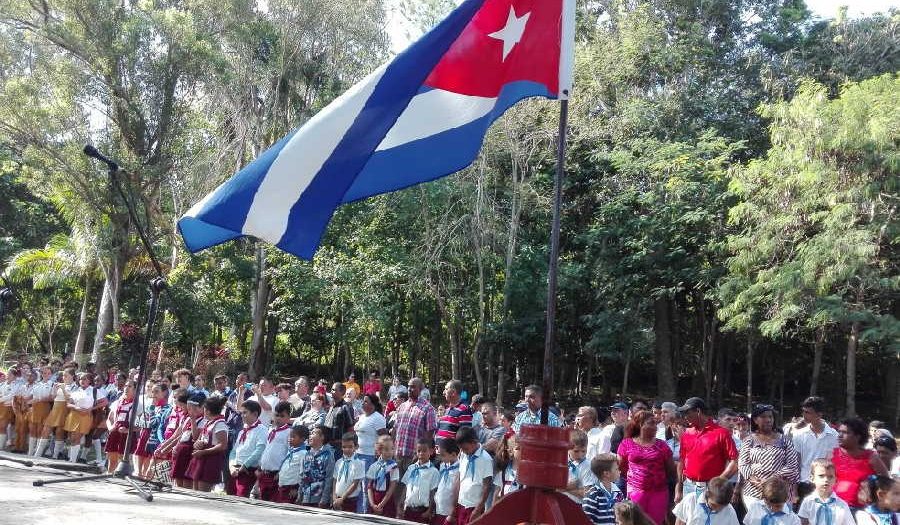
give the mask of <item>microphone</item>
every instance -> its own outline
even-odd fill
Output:
[[[86,144],[83,149],[83,153],[89,157],[96,159],[106,164],[111,171],[117,171],[119,168],[118,164],[105,156],[98,151],[92,144]]]

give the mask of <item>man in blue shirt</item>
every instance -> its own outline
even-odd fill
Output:
[[[541,387],[537,385],[531,385],[526,387],[524,396],[527,406],[526,410],[517,415],[512,428],[517,434],[522,424],[540,424],[543,401],[543,391]],[[548,417],[548,425],[552,427],[562,427],[559,417],[551,410]]]

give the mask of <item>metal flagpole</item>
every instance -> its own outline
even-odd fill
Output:
[[[562,185],[565,169],[565,160],[568,111],[568,98],[563,98],[560,102],[560,112],[558,136],[556,169],[554,181],[554,195],[548,271],[547,314],[544,355],[543,360],[543,405],[540,417],[540,424],[548,425],[553,385],[553,356],[556,345],[556,324],[557,286],[559,251],[561,221]],[[568,91],[564,91],[564,95],[568,95]]]

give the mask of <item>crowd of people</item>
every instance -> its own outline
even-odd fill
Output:
[[[555,406],[545,407],[540,386],[525,387],[521,400],[508,411],[480,395],[470,395],[460,380],[447,381],[441,396],[433,396],[419,377],[384,385],[374,371],[361,386],[352,374],[343,382],[310,381],[306,376],[289,382],[216,375],[208,387],[204,377],[184,368],[170,373],[153,370],[143,385],[136,385],[137,371],[122,372],[43,359],[34,364],[22,358],[0,377],[0,450],[93,463],[114,471],[125,454],[133,454],[138,475],[199,491],[221,491],[234,496],[400,518],[413,522],[446,525],[470,523],[503,498],[523,487],[517,474],[521,451],[516,439],[522,425],[538,423],[545,409],[550,426],[571,426],[567,494],[594,524],[664,525],[897,525],[900,503],[900,462],[895,439],[883,423],[850,418],[835,424],[825,421],[826,407],[822,398],[810,397],[801,404],[801,414],[782,427],[773,406],[758,403],[748,415],[726,408],[711,413],[703,399],[617,402],[608,407],[583,406],[567,411]]]

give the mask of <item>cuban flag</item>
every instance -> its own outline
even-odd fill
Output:
[[[571,86],[574,33],[574,0],[466,0],[437,26],[393,60],[368,75],[299,128],[287,135],[191,208],[178,223],[187,248],[193,253],[244,235],[259,238],[301,258],[311,259],[333,214],[339,205],[440,178],[465,168],[476,158],[490,124],[517,102],[528,97],[567,98]]]

